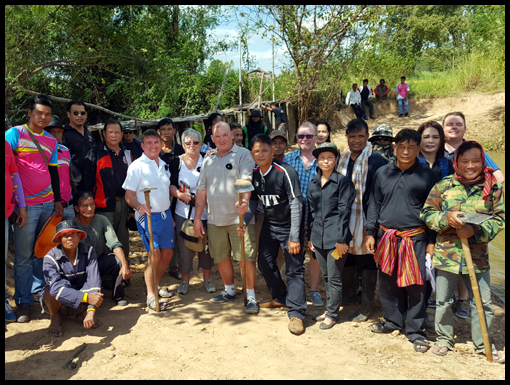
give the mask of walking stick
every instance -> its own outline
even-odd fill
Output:
[[[253,186],[249,181],[241,179],[237,179],[235,183],[234,182],[234,187],[238,193],[238,205],[242,205],[242,193],[251,191],[255,190]],[[247,307],[247,303],[246,272],[245,255],[244,234],[241,238],[241,243],[242,265],[242,276],[244,277],[243,282],[243,286],[244,306]],[[241,213],[239,216],[239,226],[242,227],[244,222],[243,221],[243,216]]]
[[[463,252],[465,257],[470,279],[476,306],[481,329],[486,357],[489,362],[493,361],[491,348],[488,333],[485,316],[480,295],[479,288],[477,283],[475,271],[469,246],[467,238],[461,238]]]
[[[148,227],[149,231],[150,253],[150,258],[152,270],[154,288],[155,296],[155,304],[156,312],[160,312],[157,277],[156,274],[156,268],[154,250],[153,232],[152,225],[152,220],[151,215],[147,215]],[[151,210],[150,199],[150,191],[158,188],[146,188],[139,191],[144,192],[145,196],[145,202],[148,209]]]

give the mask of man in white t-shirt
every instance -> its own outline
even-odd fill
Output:
[[[168,267],[173,255],[174,239],[174,233],[173,220],[170,208],[170,174],[169,167],[159,156],[162,147],[161,138],[155,130],[150,129],[143,133],[142,147],[144,154],[133,162],[128,169],[126,178],[122,187],[126,190],[126,202],[136,210],[135,217],[140,234],[147,252],[150,251],[149,235],[147,215],[151,215],[154,246],[154,257],[156,265],[156,276],[158,285]],[[152,272],[151,261],[149,257],[144,274],[147,290],[147,305],[150,309],[155,310],[155,294],[153,284],[154,280]],[[147,207],[145,203],[145,194],[139,190],[146,188],[157,188],[150,192],[151,208]],[[169,298],[175,294],[161,289],[158,295],[163,298]],[[170,305],[162,301],[160,305],[160,310],[166,310]]]

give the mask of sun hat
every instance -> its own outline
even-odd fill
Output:
[[[315,158],[317,158],[320,153],[328,151],[334,153],[337,158],[339,156],[339,152],[337,147],[334,143],[330,142],[325,142],[318,147],[314,149],[312,153]]]
[[[78,232],[80,235],[80,239],[83,240],[87,235],[84,231],[79,228],[75,220],[73,219],[69,219],[71,220],[66,220],[59,223],[56,228],[56,233],[51,242],[58,243],[59,239],[63,234],[71,232]]]

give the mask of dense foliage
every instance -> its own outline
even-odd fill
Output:
[[[212,30],[219,25],[225,12],[221,6],[137,5],[5,5],[5,114],[13,124],[24,121],[28,104],[27,90],[73,99],[80,99],[128,115],[146,119],[212,112],[226,72],[230,68],[218,109],[234,107],[239,103],[237,64],[211,60],[212,55],[238,42],[215,41]],[[375,6],[333,5],[270,5],[265,6],[232,6],[231,11],[238,15],[245,70],[256,69],[256,58],[248,52],[247,36],[262,27],[266,36],[275,36],[277,44],[286,46],[290,66],[282,71],[276,82],[276,98],[290,100],[298,104],[300,120],[326,117],[333,112],[339,101],[339,90],[347,92],[352,84],[368,77],[374,86],[381,77],[393,88],[403,74],[413,81],[414,96],[444,96],[464,90],[486,90],[503,89],[505,84],[505,5],[397,5]],[[251,102],[258,94],[261,79],[249,79],[243,69],[243,102]],[[89,115],[89,122],[105,121],[105,114],[93,110]],[[56,102],[55,112],[65,118],[65,104]],[[270,100],[272,91],[270,87],[262,99]]]

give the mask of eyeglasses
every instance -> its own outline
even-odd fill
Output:
[[[195,141],[191,142],[185,142],[184,144],[187,146],[191,146],[191,144],[195,145],[199,145],[200,143],[200,141]]]
[[[76,116],[81,115],[83,116],[86,115],[87,112],[85,111],[74,111],[73,114],[74,115]]]
[[[298,137],[297,138],[301,140],[305,139],[305,138],[309,140],[313,139],[315,136],[316,135],[308,134],[300,134],[296,136]]]

